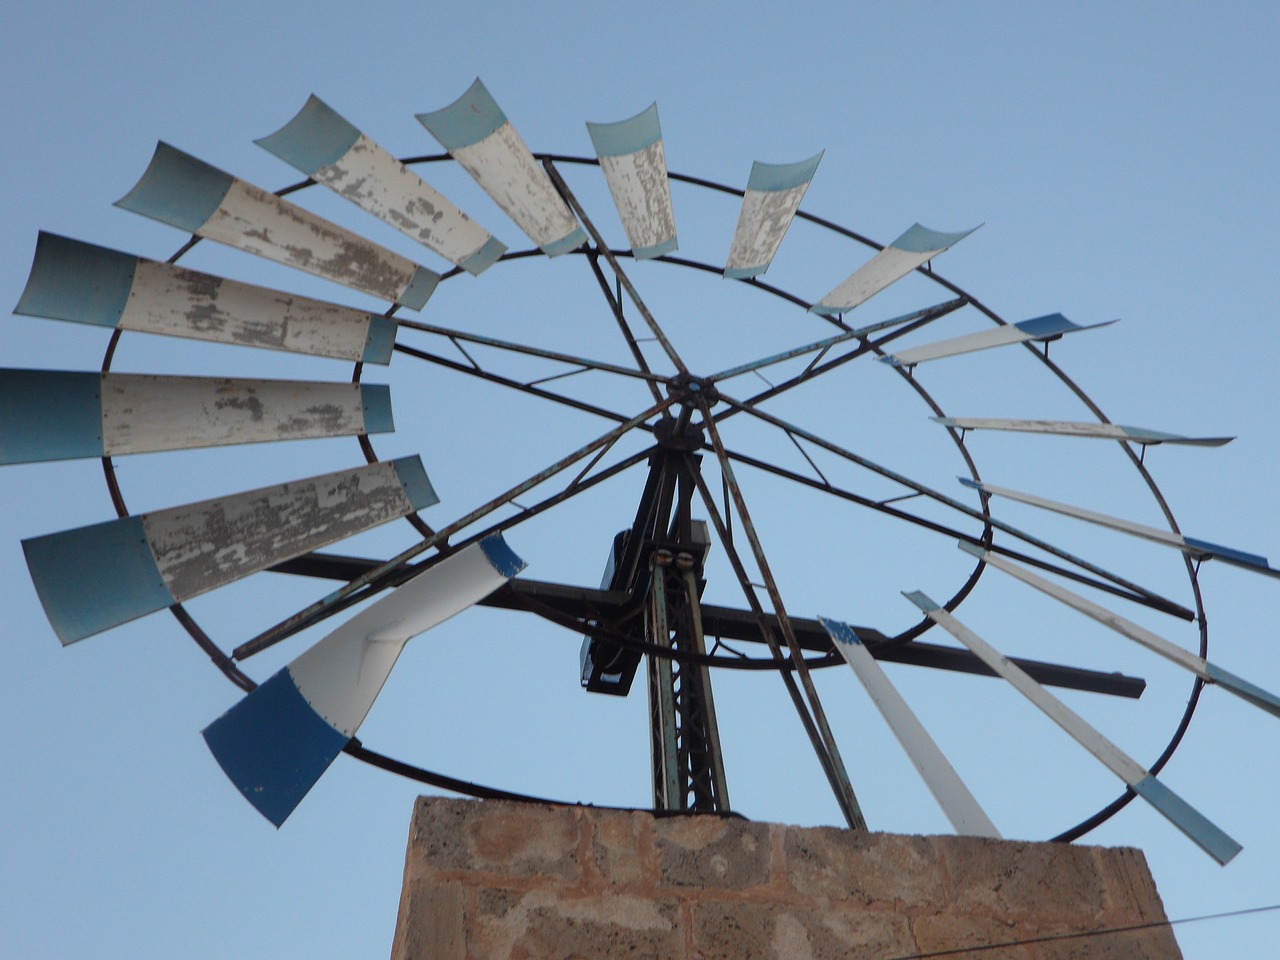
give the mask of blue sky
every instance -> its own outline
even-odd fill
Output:
[[[657,4],[626,14],[583,3],[382,4],[353,18],[350,5],[52,3],[0,12],[0,115],[7,145],[0,303],[17,304],[40,228],[163,260],[183,242],[177,231],[114,208],[162,139],[268,189],[298,176],[251,142],[281,127],[313,91],[398,155],[437,152],[413,115],[447,105],[480,75],[534,150],[590,154],[584,121],[622,120],[657,100],[671,170],[743,185],[753,159],[784,163],[827,150],[803,207],[886,243],[915,221],[946,231],[984,226],[935,263],[939,271],[1012,322],[1059,310],[1078,323],[1123,322],[1055,344],[1052,354],[1117,423],[1239,438],[1220,450],[1154,448],[1147,459],[1185,533],[1259,553],[1275,553],[1280,527],[1271,479],[1280,449],[1273,411],[1280,349],[1273,322],[1280,287],[1269,258],[1280,216],[1275,9],[1267,5],[957,4]],[[385,956],[390,947],[413,784],[342,757],[278,833],[235,794],[197,735],[238,697],[164,613],[60,650],[26,576],[19,540],[112,516],[96,461],[5,468],[0,566],[6,597],[0,847],[0,948],[13,957],[278,956]],[[412,644],[361,734],[368,744],[449,773],[570,800],[643,805],[648,791],[643,701],[591,697],[576,689],[577,639],[492,613],[475,611]],[[1237,861],[1220,869],[1155,814],[1135,804],[1086,841],[1140,846],[1173,918],[1280,902],[1280,832],[1273,819],[1277,721],[1211,689],[1164,780],[1245,846]],[[1008,837],[1043,839],[1110,800],[1116,783],[996,683],[902,670],[892,673]],[[744,475],[766,546],[783,569],[791,611],[899,629],[912,620],[898,589],[940,593],[968,572],[951,545]],[[478,387],[401,357],[369,378],[392,384],[398,431],[374,444],[383,457],[420,452],[443,500],[428,516],[440,524],[604,430],[599,422]],[[1138,704],[1066,699],[1144,763],[1166,741],[1190,686],[1183,676],[987,574],[960,617],[1007,652],[1144,675],[1152,687]],[[617,360],[600,299],[579,257],[450,280],[420,318]],[[838,818],[777,684],[729,678],[720,697],[733,801],[751,818],[829,824]],[[878,364],[775,408],[885,463],[956,493],[957,458],[914,395]],[[718,281],[647,263],[631,273],[669,332],[698,364],[730,363],[825,334],[822,323]],[[354,442],[337,440],[120,460],[121,481],[136,512],[360,463]],[[1118,454],[1077,441],[975,436],[970,445],[986,479],[1156,523]],[[819,684],[874,829],[929,832],[948,829],[850,676],[826,670]],[[921,378],[954,416],[1082,416],[1024,357],[996,352],[922,368]],[[612,533],[630,520],[634,477],[507,537],[537,578],[595,583]],[[1280,689],[1271,615],[1280,584],[1210,563],[1201,575],[1214,660],[1270,689]],[[346,379],[344,366],[135,337],[122,347],[118,370]],[[193,602],[192,610],[227,648],[318,596],[323,587],[264,575]],[[1176,557],[1012,508],[1005,516],[1187,603]],[[4,366],[95,370],[106,340],[96,329],[12,316],[0,341]],[[868,257],[866,249],[797,229],[767,279],[815,300]],[[1180,927],[1186,957],[1271,957],[1280,914]],[[682,254],[715,262],[727,248],[734,206],[676,190]],[[366,307],[356,295],[206,244],[189,261],[197,268]],[[523,238],[461,174],[442,169],[439,185],[513,247]],[[945,298],[915,277],[856,311],[868,323]],[[616,216],[591,170],[573,180],[606,235],[621,238]],[[412,246],[311,190],[301,200],[412,255]],[[1179,643],[1194,645],[1194,631],[1168,618],[1121,610]],[[365,538],[350,551],[392,554],[410,534],[397,529]],[[248,668],[260,680],[306,646],[301,637]],[[734,440],[785,459],[775,436],[741,427]],[[938,336],[981,328],[970,310]]]

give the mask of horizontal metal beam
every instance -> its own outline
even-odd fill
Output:
[[[606,619],[620,611],[631,599],[624,592],[522,579],[511,580],[510,591],[499,591],[479,602],[482,606],[523,610],[516,594],[531,598],[565,615],[585,620]],[[855,625],[852,630],[878,660],[985,676],[997,675],[968,650],[914,641],[896,645],[880,631]],[[1009,658],[1041,684],[1136,699],[1143,694],[1146,684],[1143,678],[1018,658]],[[351,580],[381,565],[379,561],[324,553],[313,553],[273,566],[274,572],[336,580]],[[750,611],[702,603],[701,610],[705,635],[728,640],[763,643],[758,623]],[[825,654],[835,651],[829,635],[817,619],[791,617],[799,645],[806,650]]]

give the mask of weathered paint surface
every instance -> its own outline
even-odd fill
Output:
[[[31,575],[51,624],[64,644],[72,643],[293,557],[379,525],[437,501],[418,457],[409,457],[156,512],[133,516],[29,539],[23,545]]]
[[[585,233],[515,129],[508,122],[480,143],[450,151],[454,157],[532,241],[550,255],[570,252],[586,240]]]
[[[226,774],[260,812],[279,827],[360,727],[408,640],[475,604],[515,575],[525,565],[496,534],[443,560],[348,620],[224,714],[204,731],[205,739]]]
[[[638,259],[647,259],[674,251],[678,244],[663,145],[661,140],[634,154],[600,158],[601,167],[607,181],[634,256]]]
[[[416,116],[423,125],[536,245],[550,256],[566,253],[585,243],[586,236],[576,219],[526,145],[481,81],[477,79],[458,101],[440,110]]]
[[[342,306],[214,276],[42,231],[25,290],[15,313],[141,332],[383,364],[389,363],[395,330],[394,320]]]
[[[105,454],[111,456],[145,452],[284,440],[356,435],[368,432],[365,421],[366,392],[371,396],[382,391],[375,385],[221,378],[176,377],[127,374],[107,374],[102,377],[102,434]]]
[[[854,632],[847,624],[825,618],[819,618],[838,651],[850,666],[958,834],[999,838],[1000,834],[913,711]]]
[[[68,371],[0,370],[0,463],[110,456],[247,443],[389,432],[392,428],[389,389],[384,385],[125,374],[96,374]]]
[[[316,180],[457,265],[476,275],[500,257],[507,247],[415,174],[363,134],[339,161],[318,171],[313,175]]]
[[[1166,787],[1156,781],[1154,776],[1002,654],[931,599],[917,591],[905,595],[932,620],[961,642],[1112,772],[1151,804],[1194,842],[1222,864],[1241,850],[1238,844]]]
[[[726,262],[724,276],[731,278],[744,278],[756,276],[766,272],[794,218],[822,157],[821,152],[808,160],[797,163],[776,165],[754,162]]]
[[[117,205],[193,233],[415,309],[423,307],[440,275],[268,192],[236,178],[162,142],[139,183]]]
[[[1001,326],[887,355],[879,359],[896,366],[910,366],[926,361],[973,352],[1019,342],[1052,340],[1068,334],[1108,326],[1117,321],[1082,326],[1071,322],[1061,314],[1052,314],[1013,324]]]
[[[259,188],[238,180],[233,184],[221,206],[199,231],[200,235],[286,265],[291,266],[393,302],[401,302],[420,268],[417,264]]]
[[[917,223],[851,275],[811,308],[813,312],[832,314],[845,312],[854,308],[944,251],[969,234],[972,230],[955,233],[934,231]]]
[[[313,94],[297,115],[278,132],[255,142],[315,180],[469,272],[478,273],[494,262],[507,249],[447,199]]]
[[[635,117],[616,123],[588,123],[587,127],[634,256],[637,260],[651,258],[676,250],[676,229],[657,107],[654,103]]]
[[[430,504],[411,502],[393,461],[379,463],[146,514],[141,519],[160,573],[176,598],[182,601],[276,564],[372,528]]]
[[[1137,427],[1106,423],[1060,421],[1025,419],[932,417],[934,421],[946,426],[965,430],[983,429],[1129,441],[1144,445],[1154,445],[1164,443],[1203,446],[1223,446],[1235,437],[1190,437]]]
[[[200,273],[174,265],[139,259],[133,285],[119,325],[124,329],[341,359],[388,364],[394,335],[379,338],[386,348],[373,353],[368,349],[371,327],[394,327],[393,320],[348,307]]]

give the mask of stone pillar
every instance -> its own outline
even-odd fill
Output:
[[[798,960],[879,960],[936,955],[987,960],[1181,960],[1168,926],[1080,939],[1045,940],[972,953],[964,949],[1165,920],[1163,908],[1142,854],[1136,849],[852,832],[835,828],[802,828],[709,816],[658,817],[639,811],[423,797],[416,801],[392,960]]]

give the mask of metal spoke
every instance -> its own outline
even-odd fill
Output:
[[[397,586],[441,561],[447,556],[497,533],[503,533],[646,460],[656,448],[650,447],[628,457],[586,480],[581,475],[566,488],[451,545],[451,549],[414,564],[407,564],[390,573],[382,575],[328,607],[314,622],[320,622],[384,590]],[[321,554],[311,554],[273,566],[272,571],[324,577],[349,581],[366,574],[374,573],[386,565],[385,561],[364,560]],[[277,642],[291,636],[305,626],[299,626],[284,632]],[[238,657],[249,645],[244,644],[232,653]],[[312,565],[318,565],[325,572],[315,573]],[[254,651],[246,651],[244,657],[251,655]]]
[[[785,351],[775,355],[727,369],[708,378],[712,382],[726,380],[746,372],[757,372],[765,367],[816,351],[820,356],[833,346],[851,339],[860,339],[881,330],[904,324],[912,324],[911,329],[919,329],[920,321],[931,322],[965,305],[967,301],[962,298],[957,298],[950,301],[905,315],[869,325]],[[816,360],[804,374],[808,374],[817,364]]]
[[[892,498],[888,500],[874,500],[822,480],[816,480],[774,464],[728,449],[727,455],[736,462],[865,507],[947,537],[968,543],[984,545],[989,550],[1133,602],[1184,619],[1187,611],[1167,601],[1128,591],[1069,569],[994,543],[986,545],[985,534],[971,534],[893,507],[892,503],[905,498]],[[906,497],[914,498],[922,495],[913,492]]]
[[[784,602],[753,524],[741,490],[706,401],[701,400],[701,410],[706,428],[737,513],[770,599],[773,609],[804,692],[822,743],[830,763],[829,773],[838,803],[851,829],[866,829],[866,823],[860,809],[837,745],[832,734],[790,620],[786,612]],[[751,599],[758,604],[753,590],[748,590]]]
[[[543,165],[559,192],[570,205],[592,238],[600,254],[604,256],[630,298],[671,361],[680,373],[688,375],[689,371],[657,322],[640,297],[638,292],[619,264],[617,258],[604,242],[601,235],[550,159],[545,159]]]
[[[874,341],[862,337],[862,343],[854,350],[821,364],[812,365],[800,374],[735,404],[735,408],[722,411],[715,416],[716,423],[722,421],[740,412],[738,408],[749,410],[758,404],[826,373],[866,354],[879,352],[882,345],[914,331],[968,302],[962,299],[951,301],[923,311],[921,317]]]
[[[234,653],[237,659],[248,657],[283,639],[287,632],[296,632],[317,621],[327,608],[369,583],[402,567],[415,557],[434,547],[447,544],[449,537],[542,483],[567,467],[612,443],[623,434],[664,410],[674,401],[669,399],[653,406],[484,504],[394,557],[377,569],[365,574],[265,631],[238,647]]]
[[[583,357],[535,347],[495,338],[460,331],[436,325],[398,318],[397,323],[401,327],[438,335],[454,340],[461,340],[512,352],[573,365],[583,368],[604,371],[632,378],[668,383],[671,378],[656,374],[647,369],[639,370]]]
[[[625,340],[638,366],[651,378],[648,385],[656,403],[661,400],[661,395],[653,380],[652,371],[625,317],[618,297],[609,288],[609,284],[598,264],[599,254],[593,251],[588,254],[589,264]]]
[[[490,372],[478,367],[471,367],[457,361],[398,343],[393,347],[396,352],[439,365],[455,371],[489,381],[534,396],[545,399],[608,419],[619,423],[628,421],[625,415],[557,393],[542,389],[535,385],[518,381]]]
[[[1188,620],[1194,620],[1194,614],[1174,602],[1017,528],[984,514],[980,511],[793,424],[721,394],[720,399],[732,407],[747,413],[788,433],[805,439],[834,454],[904,486],[922,495],[1011,535],[1029,544],[1151,600],[1167,611]]]

